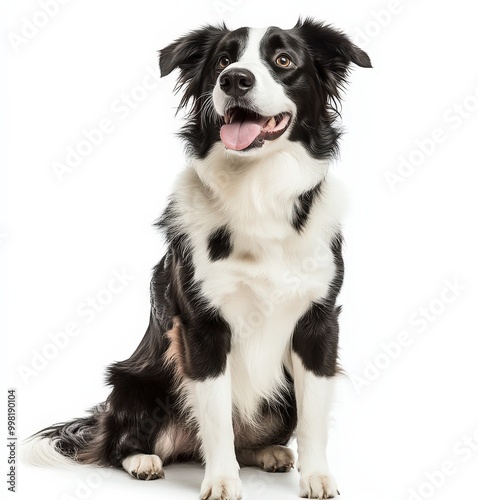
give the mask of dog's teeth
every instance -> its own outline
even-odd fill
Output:
[[[274,117],[271,117],[267,125],[268,127],[268,128],[272,129],[276,127],[276,121]]]

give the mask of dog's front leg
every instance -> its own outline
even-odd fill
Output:
[[[239,466],[236,458],[234,446],[234,436],[232,422],[231,378],[228,364],[223,374],[208,378],[203,381],[189,381],[189,392],[193,400],[192,407],[199,427],[198,431],[202,446],[203,458],[205,462],[205,476],[201,489],[201,498],[212,500],[237,500],[241,498],[241,483],[239,477]]]
[[[317,499],[332,498],[338,494],[336,483],[329,470],[326,452],[328,433],[328,421],[331,401],[337,368],[336,362],[338,337],[337,312],[334,308],[326,308],[315,303],[299,322],[294,333],[292,357],[293,374],[298,414],[297,434],[298,450],[298,464],[300,472],[300,496],[304,498],[313,498]]]

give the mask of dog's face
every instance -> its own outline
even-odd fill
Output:
[[[296,114],[297,107],[292,98],[287,95],[287,91],[292,89],[292,83],[287,84],[287,75],[293,68],[292,58],[297,59],[283,48],[284,44],[276,48],[270,43],[275,37],[270,32],[275,30],[249,29],[247,40],[241,44],[241,37],[235,32],[226,35],[219,45],[217,51],[217,69],[218,75],[212,93],[214,108],[224,122],[220,130],[220,137],[226,148],[233,151],[241,152],[252,151],[263,146],[266,141],[276,140],[286,132]],[[233,50],[238,46],[240,50]]]
[[[232,32],[223,27],[207,27],[193,32],[160,51],[160,66],[163,77],[179,66],[181,72],[178,82],[178,88],[184,87],[184,94],[180,106],[184,106],[192,99],[193,105],[182,133],[192,153],[200,158],[204,158],[215,143],[222,141],[224,147],[233,154],[247,156],[262,154],[270,148],[283,148],[288,141],[300,141],[314,158],[327,158],[335,153],[339,132],[334,128],[335,106],[340,97],[340,90],[346,79],[350,62],[366,68],[371,66],[368,56],[344,35],[332,28],[307,19],[288,31],[273,27],[265,29],[241,28]]]

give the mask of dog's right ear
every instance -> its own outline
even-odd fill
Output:
[[[161,76],[166,76],[171,73],[174,69],[179,68],[183,71],[189,71],[197,70],[203,62],[211,48],[214,48],[219,41],[228,31],[225,25],[219,26],[213,26],[209,25],[193,31],[175,41],[160,51],[160,68]]]
[[[199,97],[201,90],[201,80],[202,70],[209,54],[213,51],[223,36],[229,32],[225,25],[219,26],[212,26],[210,25],[191,32],[175,41],[166,47],[159,51],[160,57],[159,62],[161,77],[169,75],[174,69],[179,68],[180,72],[176,88],[178,90],[185,86],[185,92],[179,107],[184,107],[191,98],[196,99]]]

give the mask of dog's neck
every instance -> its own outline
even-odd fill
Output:
[[[270,149],[263,155],[247,156],[231,155],[220,142],[213,148],[205,159],[191,159],[188,166],[179,178],[174,191],[176,210],[175,220],[179,230],[189,231],[192,225],[211,229],[223,226],[234,228],[235,235],[249,241],[251,237],[257,244],[260,240],[265,244],[294,239],[301,233],[301,228],[294,224],[295,219],[307,194],[312,191],[313,196],[321,197],[326,190],[326,176],[329,162],[311,158],[299,143],[288,142],[279,150]],[[313,200],[309,198],[310,206]]]
[[[204,187],[222,210],[236,217],[253,216],[282,217],[294,204],[299,196],[312,189],[324,180],[329,166],[329,161],[313,159],[299,143],[288,141],[279,148],[272,144],[266,144],[267,151],[256,153],[252,156],[228,152],[220,142],[213,147],[208,157],[202,160],[192,160],[191,165]]]

